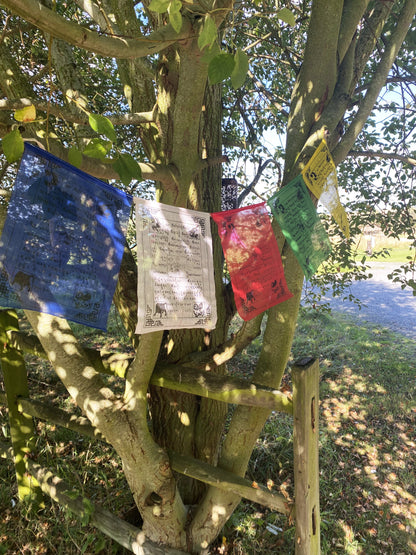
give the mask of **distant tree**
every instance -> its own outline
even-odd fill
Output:
[[[349,210],[353,236],[367,222],[378,221],[389,234],[408,232],[414,246],[414,178],[415,80],[414,65],[416,0],[257,1],[125,0],[0,0],[2,28],[0,38],[0,127],[3,194],[6,201],[24,140],[36,140],[51,152],[80,166],[86,171],[137,195],[155,195],[159,202],[211,212],[220,210],[221,177],[236,177],[245,189],[240,192],[248,203],[256,192],[256,183],[263,183],[257,194],[270,194],[299,174],[324,136],[332,153]],[[136,335],[136,265],[130,250],[126,249],[114,302],[137,354],[126,375],[124,396],[119,396],[104,384],[65,320],[28,311],[27,316],[62,382],[83,412],[116,450],[143,521],[143,532],[151,541],[190,552],[201,551],[213,542],[241,499],[238,495],[181,478],[173,474],[167,450],[176,451],[244,476],[254,444],[269,414],[269,410],[240,406],[234,411],[223,442],[227,404],[148,385],[153,373],[167,363],[226,374],[226,362],[259,334],[264,314],[246,323],[227,341],[228,327],[235,311],[229,285],[223,282],[221,245],[214,237],[218,325],[210,334],[194,329]],[[293,297],[268,311],[261,351],[251,380],[278,389],[289,359],[304,277],[298,263],[275,222],[274,229],[284,262],[286,278]],[[350,259],[355,243],[335,234],[333,266]],[[385,220],[379,204],[393,210],[398,218]],[[255,167],[252,177],[244,177],[245,169]],[[266,146],[272,131],[277,144]],[[285,137],[284,147],[277,142],[277,137]],[[116,140],[108,131],[115,126]]]

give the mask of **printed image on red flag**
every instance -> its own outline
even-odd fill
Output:
[[[229,272],[237,310],[240,316],[246,321],[251,319],[271,307],[292,297],[292,293],[288,289],[277,242],[272,229],[265,202],[252,206],[210,214],[217,225],[227,266]]]

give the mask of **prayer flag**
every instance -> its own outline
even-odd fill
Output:
[[[206,213],[167,205],[135,197],[137,241],[138,273],[138,320],[136,333],[141,334],[164,329],[195,328],[214,329],[217,320],[215,290],[210,223],[210,215]]]
[[[337,175],[335,169],[327,176],[324,184],[321,196],[320,196],[319,200],[329,211],[343,233],[348,239],[350,236],[349,223],[347,214],[340,201],[338,191]]]
[[[283,233],[294,253],[305,275],[308,279],[315,273],[322,261],[328,258],[331,250],[331,246],[326,232],[320,220],[301,174],[269,198],[268,203],[281,228]]]
[[[271,307],[292,297],[292,293],[288,289],[277,242],[271,226],[270,219],[265,202],[255,205],[224,212],[212,213],[212,217],[217,224],[224,254],[227,264],[235,299],[237,311],[244,320],[249,320]]]
[[[237,208],[238,200],[238,183],[235,178],[222,178],[221,197],[221,211],[231,210]]]
[[[117,281],[125,244],[125,237],[132,201],[131,196],[85,173],[45,151],[27,143],[16,178],[0,243],[0,305],[44,312],[96,328],[105,330],[108,316]]]
[[[307,186],[314,195],[329,211],[346,237],[350,237],[348,218],[339,198],[336,168],[325,140],[323,140],[301,173]]]

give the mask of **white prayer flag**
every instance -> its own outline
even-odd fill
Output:
[[[167,205],[135,197],[138,270],[138,321],[135,333],[140,334],[167,329],[194,328],[214,329],[217,320],[211,234],[210,227],[210,214]]]

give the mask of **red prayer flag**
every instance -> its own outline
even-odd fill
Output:
[[[270,221],[265,202],[252,206],[210,214],[217,225],[227,266],[229,271],[237,309],[243,320],[249,320],[271,307],[292,297],[292,293],[288,290],[278,246]]]

